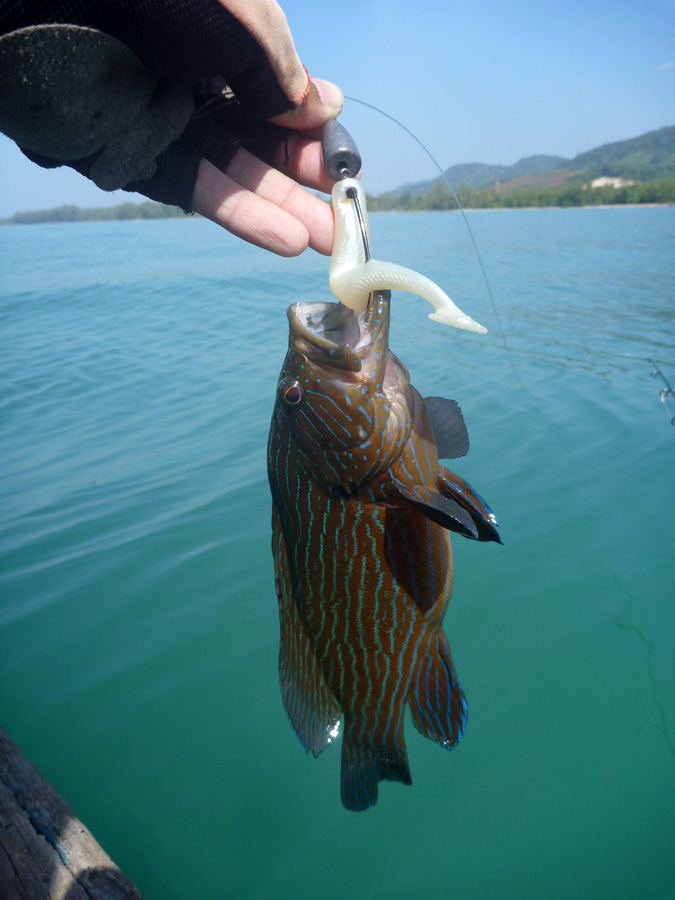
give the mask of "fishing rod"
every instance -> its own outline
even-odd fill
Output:
[[[675,397],[675,392],[666,377],[661,370],[656,362],[651,358],[646,358],[646,361],[650,363],[655,369],[650,373],[652,378],[660,377],[666,386],[660,390],[660,398],[670,419],[671,425],[675,426],[675,415],[671,415],[671,412],[668,407],[667,402],[668,396]]]

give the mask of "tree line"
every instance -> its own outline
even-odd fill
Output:
[[[614,188],[608,186],[595,188],[579,183],[521,188],[495,184],[477,187],[461,185],[455,193],[463,209],[571,207],[609,205],[675,204],[675,179],[661,179]],[[151,220],[184,217],[185,213],[177,207],[152,201],[147,201],[141,204],[129,202],[112,207],[83,209],[74,205],[64,205],[48,210],[17,213],[1,224],[28,224],[103,221]],[[445,182],[436,181],[427,193],[406,192],[398,196],[391,192],[375,196],[367,195],[368,211],[424,211],[457,209],[457,200]]]
[[[9,224],[33,224],[74,222],[148,220],[184,217],[184,212],[177,207],[152,201],[141,203],[128,202],[112,207],[83,209],[74,205],[64,205],[48,210],[25,212],[17,213],[5,222]]]
[[[663,204],[675,203],[675,179],[661,179],[614,188],[609,186],[595,188],[579,183],[521,188],[504,185],[489,185],[477,187],[462,185],[455,192],[462,207],[468,209],[551,207],[574,207],[598,205],[633,205],[658,203]],[[424,211],[457,209],[457,200],[445,182],[437,181],[425,194],[404,193],[398,196],[391,192],[373,196],[367,195],[368,211]]]

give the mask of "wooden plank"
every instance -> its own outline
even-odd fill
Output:
[[[117,867],[52,786],[22,754],[0,727],[0,893],[3,900],[143,900],[141,893]]]

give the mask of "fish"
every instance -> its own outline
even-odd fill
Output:
[[[470,442],[458,403],[442,397],[424,399],[412,385],[407,367],[389,350],[390,290],[373,290],[361,312],[334,302],[295,303],[288,308],[289,345],[279,378],[268,443],[268,472],[272,498],[272,546],[280,625],[279,678],[283,702],[292,727],[306,751],[317,756],[342,733],[340,791],[344,808],[360,812],[376,804],[380,780],[412,784],[404,731],[404,712],[408,706],[418,732],[450,751],[458,744],[467,723],[467,706],[442,624],[452,591],[453,574],[450,531],[474,540],[501,542],[494,513],[468,483],[439,462],[466,454]]]

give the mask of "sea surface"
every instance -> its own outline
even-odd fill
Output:
[[[464,222],[458,212],[371,216],[373,256],[416,268],[442,285],[462,309],[490,329],[484,337],[431,323],[425,300],[394,294],[391,344],[423,394],[451,396],[461,404],[472,440],[469,455],[451,465],[486,498],[499,518],[504,547],[453,538],[456,586],[445,624],[470,710],[467,732],[450,754],[405,725],[414,786],[382,783],[378,805],[361,815],[344,811],[339,798],[340,747],[306,757],[284,714],[277,679],[278,619],[270,545],[270,503],[265,462],[267,431],[287,339],[286,307],[293,301],[328,299],[327,260],[311,253],[286,261],[243,244],[204,220],[23,226],[0,228],[0,722],[149,900],[281,899],[364,900],[622,900],[675,898],[675,432],[648,359],[653,358],[675,385],[675,208],[468,212],[493,293],[491,301]]]

